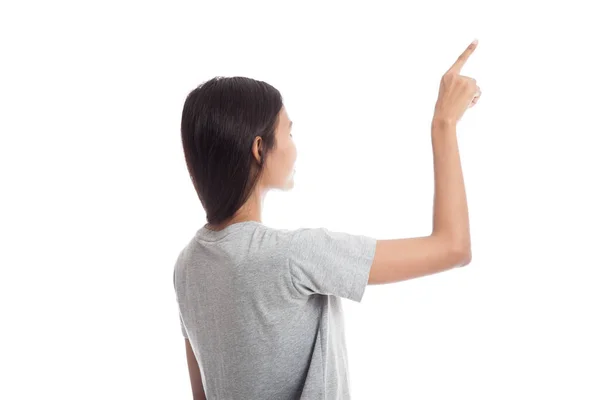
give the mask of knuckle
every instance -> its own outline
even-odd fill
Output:
[[[455,79],[456,75],[457,74],[453,71],[447,71],[442,77],[442,81],[445,81],[443,82],[448,83]]]
[[[461,82],[463,86],[468,88],[471,89],[477,88],[476,87],[476,81],[472,78],[464,76],[461,76]]]

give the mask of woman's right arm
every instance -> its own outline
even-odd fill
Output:
[[[431,129],[433,154],[435,187],[432,234],[428,236],[390,240],[378,240],[367,284],[386,284],[427,275],[470,264],[471,258],[471,247],[467,201],[457,141],[456,126],[465,110],[477,101],[480,91],[474,79],[459,75],[460,70],[477,45],[471,44],[443,77]]]
[[[471,259],[468,213],[464,184],[456,140],[456,126],[452,124],[433,122],[432,127],[432,144],[434,157],[435,190],[434,201],[433,232],[430,236],[377,241],[374,259],[371,267],[368,284],[381,284],[392,283],[444,271],[459,266],[466,266]]]

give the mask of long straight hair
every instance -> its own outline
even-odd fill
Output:
[[[264,162],[275,145],[275,132],[279,119],[279,113],[283,106],[283,100],[279,91],[268,83],[244,77],[225,77],[217,76],[201,84],[188,94],[183,107],[181,125],[181,137],[187,168],[196,192],[205,211],[208,223],[212,225],[219,224],[234,216],[236,212],[249,198],[263,172]],[[261,163],[257,162],[252,153],[252,146],[256,136],[262,137],[262,145],[260,149]]]

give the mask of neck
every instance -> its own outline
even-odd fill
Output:
[[[259,191],[256,191],[241,208],[229,219],[217,225],[213,225],[207,224],[206,226],[208,229],[217,231],[225,228],[230,225],[237,223],[248,221],[254,221],[262,223],[262,208],[264,200],[264,193],[260,193]]]

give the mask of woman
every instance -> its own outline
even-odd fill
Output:
[[[476,47],[476,40],[463,53],[443,77],[432,123],[432,145],[434,153],[435,183],[433,230],[430,236],[389,240],[377,240],[367,236],[333,232],[323,228],[305,228],[293,230],[274,229],[261,224],[261,213],[264,196],[271,189],[292,189],[296,151],[292,136],[292,124],[279,92],[267,83],[243,77],[214,78],[197,87],[188,96],[183,107],[181,132],[186,162],[194,186],[206,213],[208,223],[200,228],[180,253],[174,268],[174,282],[194,398],[229,399],[350,399],[341,297],[360,302],[367,284],[392,283],[467,265],[471,259],[468,212],[456,137],[456,125],[467,108],[475,104],[481,93],[474,79],[459,75],[461,68]]]

